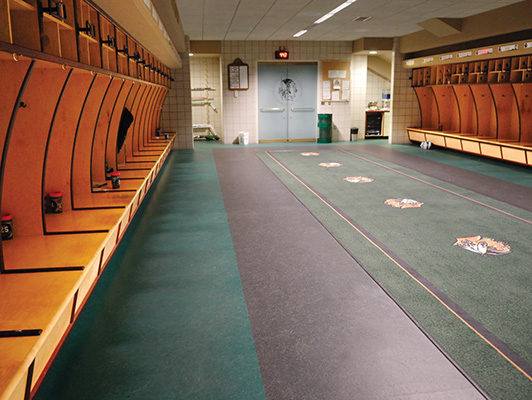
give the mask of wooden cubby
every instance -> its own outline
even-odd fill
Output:
[[[137,44],[132,38],[128,37],[127,39],[128,47],[128,53],[129,51],[128,60],[129,65],[128,68],[129,72],[129,76],[136,78],[138,78],[137,60],[140,60],[141,56]]]
[[[473,94],[474,102],[476,106],[478,119],[477,124],[478,128],[477,129],[476,135],[482,138],[489,139],[497,139],[497,116],[496,109],[491,89],[489,85],[471,85],[471,90]]]
[[[139,56],[137,60],[136,61],[137,77],[140,79],[145,80],[149,80],[146,78],[144,65],[146,64],[146,57],[145,50],[139,45],[137,45],[137,52]]]
[[[170,86],[169,70],[130,37],[88,0],[5,0],[0,6],[0,41],[24,48],[40,51],[47,54],[125,75],[150,82]]]
[[[433,86],[432,89],[434,93],[434,98],[437,105],[439,123],[437,125],[438,129],[450,132],[460,132],[460,113],[456,94],[451,86]]]
[[[117,61],[117,72],[123,75],[129,75],[129,61],[128,59],[129,53],[127,35],[122,31],[118,28],[116,28],[116,39]]]
[[[532,84],[512,84],[514,90],[519,111],[520,131],[521,134],[520,141],[522,145],[532,147]]]
[[[115,26],[108,20],[104,17],[100,15],[99,23],[100,29],[100,40],[102,55],[102,68],[109,71],[118,72],[117,65],[116,37]]]
[[[41,51],[41,46],[39,24],[39,17],[38,13],[37,0],[5,0],[0,7],[0,40],[9,43],[26,48]]]
[[[416,87],[415,90],[419,103],[421,110],[421,114],[422,124],[423,128],[434,130],[438,130],[439,120],[439,116],[437,103],[434,94],[432,87],[427,87],[424,86],[420,87]]]
[[[497,117],[497,133],[496,140],[502,142],[509,142],[520,143],[520,126],[519,111],[513,86],[504,84],[506,85],[490,85]]]
[[[41,37],[42,51],[46,53],[71,60],[77,61],[78,57],[77,49],[76,26],[73,0],[64,0],[60,1],[54,0],[40,0],[42,13],[42,28]]]
[[[511,57],[504,57],[441,65],[435,65],[414,69],[412,75],[412,81],[420,106],[422,124],[420,128],[408,128],[410,139],[414,141],[432,140],[437,145],[511,161],[532,166],[532,70],[532,55],[521,54]],[[446,79],[446,72],[450,70],[450,80]]]
[[[143,48],[99,8],[88,0],[5,0],[0,6],[0,152],[0,211],[13,215],[14,238],[0,241],[0,298],[4,314],[0,321],[0,331],[15,331],[30,328],[40,330],[37,337],[0,337],[0,399],[21,400],[31,397],[47,366],[74,321],[91,290],[114,251],[172,148],[175,135],[171,132],[167,138],[156,134],[162,106],[170,84],[169,69]],[[121,117],[125,108],[132,112],[133,122],[127,131],[125,147],[118,153],[117,140]],[[47,193],[62,191],[63,212],[55,214],[46,212],[45,201]],[[121,173],[121,188],[113,189],[107,176],[107,167]],[[129,58],[137,51],[139,58]]]
[[[452,87],[457,99],[458,107],[460,115],[459,132],[465,135],[477,135],[478,131],[478,118],[477,109],[475,105],[473,94],[469,85],[456,85]]]
[[[99,40],[100,34],[98,13],[95,8],[84,1],[79,1],[77,9],[77,21],[78,41],[79,45],[78,49],[79,57],[79,61],[85,64],[100,68],[102,66],[101,51]]]

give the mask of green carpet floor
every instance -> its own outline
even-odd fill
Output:
[[[281,180],[341,243],[460,366],[495,399],[532,399],[532,382],[528,368],[532,362],[531,317],[532,299],[530,270],[532,226],[532,213],[508,205],[393,164],[365,156],[355,157],[357,151],[312,150],[320,155],[301,156],[300,151],[272,151],[272,157],[265,153],[258,154]],[[454,245],[458,238],[477,236],[501,241],[499,250],[508,251],[507,242],[512,252],[502,255],[479,254]],[[424,204],[420,207],[400,209],[384,203],[398,202],[393,199],[412,199]],[[368,183],[352,183],[343,179],[358,176],[374,179]],[[505,346],[506,351],[517,360],[517,367],[506,359],[498,349]],[[338,163],[342,166],[323,167],[319,163]],[[495,346],[490,346],[486,340],[493,340]],[[291,174],[272,158],[288,168]],[[518,369],[523,364],[525,372]]]
[[[230,234],[211,149],[202,149],[201,144],[196,151],[173,151],[130,226],[58,355],[35,398],[39,400],[175,399],[265,399],[264,391]]]

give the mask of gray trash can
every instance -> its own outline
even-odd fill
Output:
[[[358,139],[358,128],[356,127],[350,129],[350,141],[353,141],[353,135],[356,142]]]

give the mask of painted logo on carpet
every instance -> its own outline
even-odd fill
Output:
[[[477,253],[483,256],[490,255],[503,255],[511,253],[511,247],[507,243],[489,238],[484,238],[479,235],[475,236],[456,238],[456,242],[453,244],[467,250]]]
[[[319,156],[319,153],[311,152],[302,152],[304,153],[300,153],[300,155],[305,156]]]
[[[318,165],[324,167],[328,168],[335,167],[339,167],[343,165],[340,163],[332,162],[328,162],[330,163],[321,163]]]
[[[393,199],[387,199],[384,203],[385,205],[389,205],[393,207],[404,209],[411,208],[420,208],[424,203],[412,199],[402,198],[397,198]]]
[[[369,183],[374,181],[374,179],[372,178],[364,177],[360,176],[357,176],[353,177],[347,177],[342,180],[352,183]]]

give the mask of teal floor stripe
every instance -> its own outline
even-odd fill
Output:
[[[36,395],[36,400],[89,399],[173,399],[265,399],[264,391],[231,238],[211,149],[203,143],[193,151],[173,151],[102,276]]]

